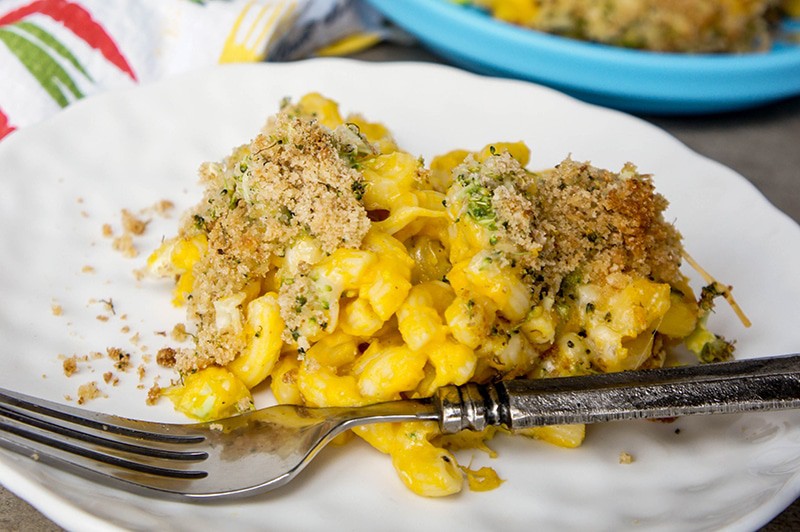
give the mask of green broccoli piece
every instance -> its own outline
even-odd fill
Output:
[[[721,284],[714,282],[702,288],[699,301],[700,315],[695,329],[685,340],[686,347],[696,355],[702,363],[711,363],[732,360],[734,350],[734,342],[728,341],[724,338],[709,331],[707,327],[707,321],[714,308],[714,300],[720,296],[724,296],[728,290]]]

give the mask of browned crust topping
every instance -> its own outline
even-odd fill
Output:
[[[663,213],[667,200],[656,191],[649,175],[639,174],[635,166],[628,162],[618,174],[567,158],[553,169],[537,173],[527,172],[509,153],[497,153],[480,164],[471,156],[454,169],[454,178],[462,184],[467,204],[465,211],[477,222],[490,228],[497,243],[496,248],[504,262],[524,269],[534,295],[556,294],[562,287],[562,283],[569,275],[573,282],[604,282],[613,273],[634,273],[660,282],[680,283],[681,238],[675,227],[664,220]]]
[[[667,205],[666,199],[655,191],[650,175],[640,175],[632,164],[627,163],[619,174],[567,159],[550,172],[540,175],[535,201],[536,223],[546,234],[545,242],[538,258],[546,279],[554,286],[570,273],[579,272],[584,282],[602,281],[610,274],[634,272],[661,282],[678,283],[682,278],[679,269],[681,261],[681,238],[675,227],[665,221],[662,214]]]
[[[249,144],[238,148],[220,164],[208,163],[201,166],[200,177],[206,188],[203,200],[183,218],[180,236],[191,236],[201,232],[207,235],[209,251],[195,265],[192,297],[188,300],[188,315],[197,322],[196,350],[180,350],[176,358],[179,371],[192,371],[213,363],[224,365],[233,360],[244,347],[242,336],[229,329],[217,330],[214,302],[243,290],[248,283],[263,280],[274,266],[276,257],[283,256],[287,247],[298,237],[310,237],[323,253],[329,254],[338,248],[358,248],[370,225],[366,211],[354,193],[363,178],[348,155],[358,147],[347,144],[353,140],[353,132],[332,132],[313,119],[297,116],[285,108],[268,127]]]

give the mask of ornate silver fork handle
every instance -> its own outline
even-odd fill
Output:
[[[800,354],[786,356],[686,367],[537,380],[514,380],[485,385],[446,386],[429,399],[398,401],[351,408],[309,408],[291,405],[279,405],[211,423],[167,424],[133,420],[79,409],[0,389],[0,446],[52,465],[132,491],[186,499],[202,499],[243,496],[278,488],[293,479],[336,435],[359,424],[415,420],[438,421],[443,432],[450,433],[465,429],[480,430],[490,425],[502,425],[512,430],[539,425],[601,422],[622,419],[653,418],[800,408]]]
[[[800,354],[722,363],[550,379],[505,381],[486,386],[468,384],[460,388],[446,387],[439,391],[443,432],[455,432],[462,429],[481,430],[489,425],[502,425],[512,429],[555,424],[590,423],[639,418],[666,418],[702,414],[716,414],[800,408]]]

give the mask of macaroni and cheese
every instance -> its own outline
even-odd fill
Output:
[[[213,420],[253,408],[251,389],[269,386],[277,402],[321,406],[360,405],[409,397],[427,397],[442,385],[608,372],[662,366],[668,347],[683,343],[706,361],[729,358],[733,345],[707,330],[705,323],[713,298],[728,289],[712,281],[698,300],[680,269],[683,251],[679,232],[662,217],[667,201],[655,191],[651,178],[627,163],[618,174],[567,158],[555,168],[537,172],[526,170],[530,152],[522,142],[494,143],[474,152],[456,150],[434,158],[427,167],[421,159],[399,148],[386,128],[357,115],[342,117],[336,103],[312,92],[294,103],[287,101],[253,141],[235,149],[224,161],[202,165],[203,199],[184,216],[178,234],[164,242],[147,260],[151,272],[176,279],[172,302],[185,307],[194,343],[174,354],[181,382],[166,391],[178,410],[198,420]],[[485,443],[499,430],[443,436],[433,422],[364,425],[351,431],[390,457],[402,481],[418,495],[443,496],[459,492],[465,484],[476,490],[495,488],[502,481],[490,467],[473,470],[459,465],[453,451],[463,448],[490,450]],[[579,446],[585,434],[582,425],[529,429],[523,434],[566,447]]]
[[[800,9],[798,0],[587,0],[456,0],[462,3],[469,3],[486,8],[499,19],[538,30],[574,38],[618,46],[666,52],[708,53],[729,52],[743,52],[769,49],[771,42],[771,27],[783,15],[798,16]]]

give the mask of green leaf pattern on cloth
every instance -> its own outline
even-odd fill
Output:
[[[44,30],[36,25],[25,21],[20,21],[14,25],[27,32],[36,38],[66,60],[71,64],[88,79],[91,80],[91,76],[83,67],[72,53],[63,45]]]
[[[67,49],[43,30],[30,23],[18,23],[0,28],[0,39],[38,81],[44,90],[62,107],[66,107],[72,100],[82,98],[83,94],[67,71],[41,46],[34,40],[29,38],[30,32],[17,32],[12,29],[26,29],[35,28],[37,38],[43,35],[47,38],[42,41],[44,45],[62,55],[66,53],[73,61],[78,62]],[[78,64],[78,70],[85,74],[85,70]],[[72,98],[68,97],[67,92],[72,94]],[[49,43],[55,43],[54,47]]]
[[[113,88],[129,87],[142,81],[152,81],[225,62],[293,60],[321,54],[346,54],[388,35],[385,23],[377,12],[369,11],[362,0],[0,0],[0,141],[10,133],[41,120],[80,99]]]
[[[79,85],[78,79],[82,77],[89,83],[93,83],[92,77],[73,52],[42,26],[30,22],[27,18],[34,15],[43,15],[68,30],[103,55],[105,59],[136,81],[136,76],[115,42],[103,27],[93,19],[90,13],[78,3],[67,0],[35,0],[6,14],[0,14],[0,40],[36,80],[45,92],[61,107],[65,107],[75,100],[83,98],[84,94]],[[9,123],[9,117],[0,110],[0,139],[15,129]]]

